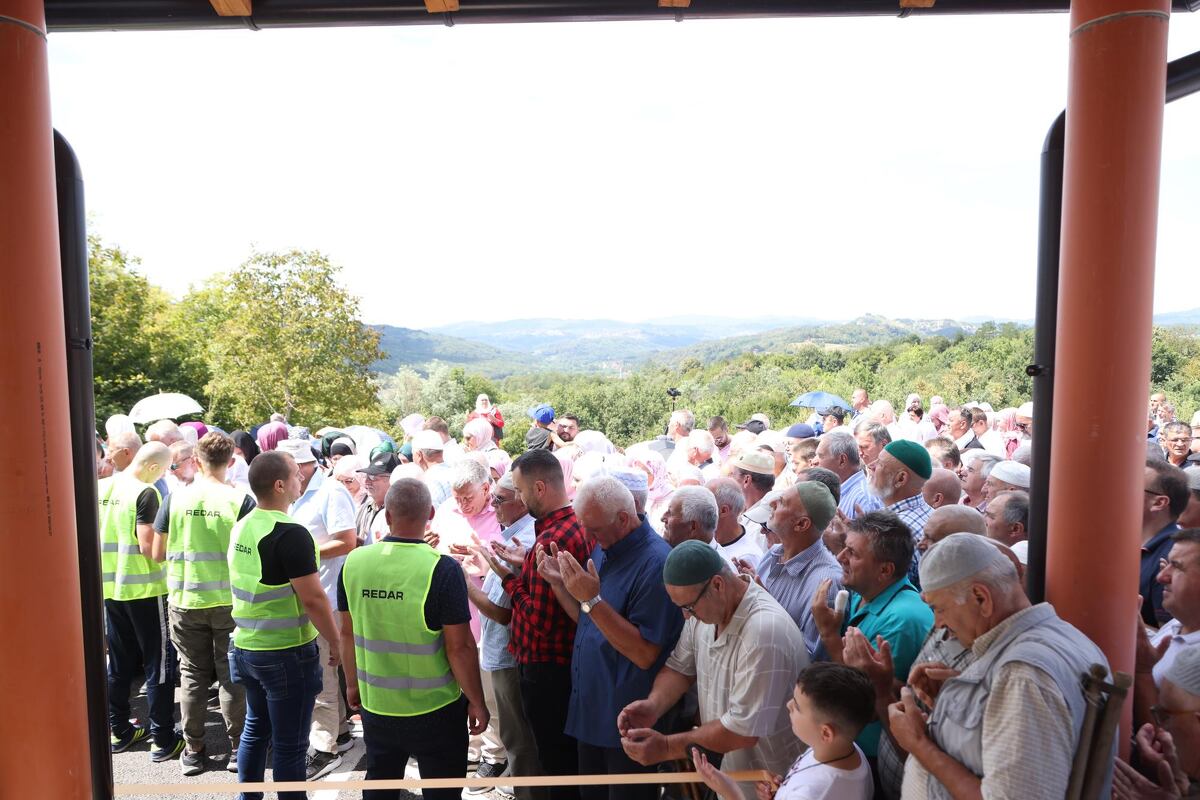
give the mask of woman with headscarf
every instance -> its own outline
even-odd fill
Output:
[[[248,466],[259,453],[260,451],[254,438],[247,432],[243,430],[235,430],[230,435],[234,442],[235,447],[234,452],[235,456],[240,455]]]
[[[575,495],[574,468],[575,463],[570,453],[565,453],[561,451],[554,451],[555,456],[559,462],[563,472],[564,484],[568,499],[573,502]]]
[[[493,440],[498,441],[503,438],[504,419],[498,407],[492,404],[487,394],[478,394],[476,401],[475,409],[467,416],[467,422],[480,418],[485,419],[493,429]]]
[[[672,490],[669,480],[666,463],[661,454],[644,446],[633,446],[626,452],[627,462],[629,466],[642,470],[647,474],[648,489],[646,505],[646,519],[660,536],[663,528],[661,518],[670,502]]]
[[[938,435],[942,434],[948,423],[949,407],[942,403],[933,403],[930,408],[929,419],[933,425]]]
[[[467,421],[462,431],[464,448],[468,452],[479,452],[484,453],[497,448],[493,436],[493,430],[491,424],[485,419],[479,417]]]
[[[286,424],[282,422],[272,421],[262,426],[258,429],[256,442],[261,453],[275,450],[279,442],[288,439],[288,428]]]

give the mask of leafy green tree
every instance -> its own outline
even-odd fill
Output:
[[[320,252],[294,250],[287,252],[257,253],[230,274],[219,276],[190,296],[184,304],[190,322],[203,334],[210,373],[207,389],[215,412],[239,426],[263,421],[273,412],[283,413],[291,423],[312,426],[355,423],[377,425],[384,420],[371,367],[384,356],[379,347],[379,333],[363,324],[357,317],[357,300],[337,282],[339,268]]]

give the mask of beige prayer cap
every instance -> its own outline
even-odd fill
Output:
[[[921,587],[924,592],[936,591],[954,585],[975,575],[996,563],[1012,563],[988,538],[972,533],[954,533],[942,540],[929,550],[920,562],[919,568]]]

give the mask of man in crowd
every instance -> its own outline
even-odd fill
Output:
[[[493,543],[493,553],[484,552],[491,568],[501,576],[503,587],[511,598],[510,649],[518,661],[522,704],[535,741],[541,770],[548,775],[578,774],[578,742],[564,733],[571,690],[571,660],[576,624],[558,602],[550,583],[536,571],[536,553],[539,547],[549,552],[551,544],[583,565],[589,558],[593,543],[580,524],[567,497],[563,471],[558,459],[547,449],[533,449],[523,454],[512,463],[513,483],[526,508],[535,519],[536,546],[526,553],[520,573],[516,575],[500,555],[510,551]],[[565,787],[555,792],[555,797],[578,798],[578,790]]]
[[[288,439],[278,443],[276,450],[293,456],[300,478],[300,494],[287,510],[294,521],[307,530],[317,547],[319,581],[331,609],[336,605],[337,578],[345,557],[357,545],[357,530],[353,500],[343,485],[329,478],[317,467],[316,460],[308,440]],[[306,766],[308,780],[314,780],[330,772],[342,762],[340,753],[350,749],[352,743],[344,700],[339,689],[337,665],[330,663],[329,653],[337,649],[336,637],[330,640],[323,633],[318,642],[322,672],[322,687],[312,712],[310,743],[313,751]],[[394,454],[385,452],[375,458],[390,456],[394,460]]]
[[[572,414],[566,414],[558,418],[557,433],[560,440],[565,444],[572,443],[580,431],[579,418]]]
[[[572,687],[565,732],[578,742],[580,774],[617,774],[652,771],[651,767],[632,761],[623,749],[614,721],[625,706],[649,693],[655,677],[675,645],[684,621],[664,589],[662,574],[671,546],[636,514],[630,492],[615,478],[600,476],[581,484],[574,503],[577,515],[585,530],[598,543],[585,569],[570,554],[539,553],[539,570],[555,587],[557,597],[570,615],[578,621],[572,660]],[[581,786],[583,800],[653,800],[659,796],[659,786]]]
[[[737,429],[748,431],[757,435],[762,433],[770,428],[770,422],[768,417],[762,413],[755,413],[745,422],[737,425]]]
[[[683,630],[669,659],[656,677],[648,697],[626,705],[616,720],[624,750],[634,761],[646,765],[688,758],[687,747],[693,743],[711,752],[725,753],[721,768],[727,772],[763,768],[773,775],[785,775],[803,747],[791,730],[787,709],[798,675],[810,663],[801,633],[787,612],[759,585],[740,580],[713,548],[693,540],[673,549],[662,571],[667,593],[686,616]],[[695,684],[700,705],[700,727],[667,736],[652,728],[659,720]],[[741,785],[747,800],[756,797],[753,784]]]
[[[1175,532],[1172,537],[1172,548],[1156,579],[1164,586],[1163,599],[1164,609],[1174,617],[1153,634],[1148,637],[1143,625],[1139,624],[1134,703],[1135,723],[1152,722],[1150,708],[1158,702],[1158,693],[1166,673],[1183,650],[1200,644],[1200,531],[1193,529]]]
[[[673,460],[683,460],[687,463],[700,469],[703,479],[708,480],[720,476],[720,468],[713,462],[716,449],[714,437],[707,431],[698,429],[692,431],[687,438],[679,443],[672,456]]]
[[[1148,458],[1145,462],[1144,478],[1141,562],[1139,582],[1139,592],[1142,598],[1141,617],[1146,624],[1156,628],[1166,623],[1172,616],[1163,607],[1163,585],[1156,580],[1162,560],[1167,557],[1173,545],[1171,537],[1179,528],[1177,520],[1186,509],[1189,501],[1187,477],[1184,471],[1163,461]]]
[[[979,407],[971,408],[972,420],[972,429],[978,441],[986,451],[1000,457],[1004,456],[1006,452],[1003,436],[997,431],[992,430],[987,411]],[[960,451],[964,450],[960,446]]]
[[[1065,796],[1087,704],[1078,682],[1094,662],[1108,667],[1104,653],[1076,629],[1059,618],[1049,604],[1030,605],[1012,562],[985,538],[961,533],[950,535],[932,548],[921,562],[921,583],[937,624],[947,626],[963,646],[972,649],[976,660],[960,675],[946,671],[946,665],[923,663],[914,668],[900,701],[889,708],[889,727],[898,744],[910,754],[904,775],[904,796],[943,798],[972,796],[1025,798]],[[917,704],[918,696],[933,711],[927,716]],[[1104,781],[1106,797],[1112,767]]]
[[[306,776],[305,758],[315,699],[322,688],[322,666],[331,668],[336,692],[336,670],[341,660],[338,631],[329,600],[318,573],[318,546],[310,532],[285,513],[303,494],[300,470],[291,454],[277,449],[259,454],[250,465],[248,478],[258,506],[234,526],[228,555],[235,633],[229,656],[231,679],[243,686],[246,697],[246,718],[238,753],[238,779],[242,782],[262,781],[269,745],[273,753],[272,771],[274,781],[304,781]],[[318,634],[331,644],[323,666],[319,657]],[[280,800],[302,800],[306,795],[302,792],[279,792]],[[244,800],[260,800],[261,793],[243,793]]]
[[[412,440],[414,462],[424,473],[422,478],[430,492],[433,505],[435,509],[452,496],[452,470],[444,461],[445,443],[436,431],[424,430],[417,433]]]
[[[957,446],[948,438],[940,435],[925,442],[925,447],[929,452],[933,464],[957,473],[961,467],[961,455]]]
[[[664,459],[669,459],[677,447],[682,446],[681,442],[689,436],[695,425],[694,413],[686,409],[680,409],[672,412],[669,418],[665,436],[658,437],[650,444],[650,448],[660,453]]]
[[[171,461],[168,447],[156,441],[142,445],[125,470],[101,481],[98,488],[102,572],[108,661],[108,697],[111,753],[119,753],[150,735],[153,741],[150,758],[157,763],[173,758],[183,750],[184,740],[175,732],[173,695],[175,682],[176,654],[167,633],[167,586],[162,568],[152,558],[155,537],[153,526],[162,499],[154,484],[160,479]],[[129,698],[133,682],[145,679],[150,729],[130,723]]]
[[[1020,490],[1028,491],[1031,480],[1031,471],[1029,466],[1010,460],[996,463],[988,474],[985,484],[988,501],[1005,491]]]
[[[876,510],[881,507],[880,501],[868,491],[869,486],[866,473],[862,470],[862,459],[860,447],[854,436],[842,429],[825,434],[819,441],[816,456],[818,466],[832,471],[841,481],[840,498],[837,509],[848,519],[854,519],[858,514]]]
[[[195,456],[195,447],[187,441],[180,441],[170,445],[171,463],[166,477],[171,493],[192,483],[198,471],[198,467]]]
[[[724,477],[707,482],[706,487],[713,495],[718,508],[718,520],[713,539],[713,546],[731,566],[735,566],[735,561],[740,558],[752,564],[757,564],[763,553],[755,539],[748,535],[745,526],[738,521],[745,504],[745,497],[740,486],[732,479]]]
[[[729,457],[731,441],[727,422],[723,416],[713,416],[708,420],[707,429],[709,433],[713,438],[716,449],[715,462],[723,464]]]
[[[973,423],[974,413],[971,409],[964,407],[953,409],[949,413],[945,434],[952,440],[960,452],[970,449],[983,449],[983,445],[976,433]],[[983,419],[986,423],[986,415]]]
[[[739,562],[740,570],[752,577],[756,575],[762,585],[789,614],[801,632],[808,654],[814,655],[820,642],[820,633],[812,612],[812,597],[818,586],[823,585],[830,601],[841,588],[842,569],[837,560],[824,545],[822,534],[836,514],[836,506],[827,488],[822,483],[807,481],[781,492],[771,503],[771,515],[768,527],[781,541],[770,548],[753,568],[746,562]]]
[[[934,509],[947,505],[953,505],[958,504],[962,493],[962,482],[956,473],[943,467],[936,467],[931,471],[931,476],[922,489],[922,494],[927,504]]]
[[[987,537],[1000,542],[1010,548],[1027,539],[1027,531],[1029,511],[1029,494],[1022,490],[1013,490],[1003,492],[990,500],[984,514],[987,524]]]
[[[140,437],[133,431],[121,431],[109,437],[107,445],[107,458],[113,466],[115,472],[123,472],[129,466],[142,444]]]
[[[395,452],[382,451],[377,453],[365,467],[357,470],[366,493],[366,501],[358,508],[354,519],[357,543],[369,545],[388,535],[389,529],[386,521],[385,508],[385,500],[390,484],[390,475],[400,464]],[[423,433],[429,433],[436,437],[432,431]]]
[[[856,423],[866,415],[871,404],[867,390],[860,388],[856,388],[851,395],[852,418],[852,422]]]
[[[859,448],[860,460],[868,473],[874,473],[877,459],[885,447],[892,442],[892,436],[885,423],[870,416],[864,416],[856,424],[854,430],[854,436]]]
[[[171,639],[178,653],[181,678],[180,699],[183,733],[186,747],[181,756],[181,770],[186,777],[203,772],[207,758],[204,743],[209,689],[214,673],[219,684],[220,708],[230,746],[229,771],[237,770],[236,753],[245,717],[245,699],[242,687],[231,682],[227,655],[234,627],[227,555],[233,525],[255,508],[253,499],[226,483],[226,472],[233,460],[234,441],[225,434],[213,431],[201,438],[196,447],[199,475],[189,486],[181,487],[164,499],[155,521],[155,561],[167,560],[168,610]]]
[[[173,421],[167,419],[156,421],[146,429],[146,442],[158,442],[169,448],[176,443],[185,441],[181,430]],[[168,472],[166,472],[155,481],[155,487],[159,490],[161,497],[166,497],[169,493],[171,487],[167,479]]]
[[[811,599],[813,616],[819,628],[821,642],[832,660],[843,664],[843,637],[852,626],[880,650],[885,643],[893,665],[894,677],[903,683],[933,625],[933,614],[906,575],[913,558],[912,534],[897,515],[889,511],[877,511],[862,515],[849,523],[846,538],[846,546],[837,559],[842,568],[841,582],[851,593],[845,615],[838,612],[828,604],[828,586],[823,582]],[[864,728],[856,741],[870,759],[876,759],[881,729],[877,721]]]
[[[842,408],[835,406],[821,408],[816,410],[817,415],[821,418],[822,434],[828,434],[842,427],[845,419],[845,412]]]
[[[763,548],[765,540],[762,531],[763,525],[769,516],[769,507],[763,501],[767,494],[772,491],[775,482],[774,457],[760,450],[750,449],[740,454],[730,462],[729,477],[736,481],[742,489],[745,500],[745,508],[739,520],[759,546]]]
[[[1184,512],[1179,516],[1178,523],[1181,528],[1200,528],[1200,465],[1184,469],[1189,492],[1189,500]]]
[[[1167,461],[1174,466],[1184,468],[1187,464],[1191,454],[1192,434],[1190,425],[1184,422],[1170,422],[1163,426],[1160,434]]]
[[[915,542],[919,542],[923,535],[924,525],[933,510],[925,500],[922,494],[923,486],[932,474],[932,464],[927,449],[914,442],[905,440],[889,443],[879,457],[877,467],[872,478],[872,487],[887,510],[895,512],[911,531]],[[915,574],[916,559],[911,575]]]
[[[509,650],[510,638],[508,627],[512,617],[511,600],[505,592],[499,574],[489,570],[481,588],[472,580],[466,580],[468,597],[481,614],[480,650],[484,695],[498,728],[499,736],[507,755],[507,765],[493,765],[482,761],[476,771],[477,777],[497,777],[502,773],[523,776],[539,775],[536,746],[522,707],[517,660]],[[534,520],[517,493],[510,470],[491,488],[491,504],[502,527],[501,536],[504,545],[524,553],[533,548],[535,539]],[[473,558],[463,564],[474,563],[479,571],[488,570],[483,554],[472,548]],[[535,790],[529,787],[518,787],[513,790],[517,800],[533,800]],[[464,553],[468,548],[451,548]]]
[[[719,511],[717,503],[712,492],[702,486],[680,486],[672,495],[666,511],[662,516],[663,528],[663,537],[672,548],[685,541],[697,540],[707,544],[712,542],[719,520]]]
[[[1002,461],[1002,457],[989,452],[982,452],[978,450],[970,450],[963,457],[964,468],[963,483],[964,502],[977,509],[985,508],[987,502],[986,487],[987,478],[994,466]]]
[[[410,755],[416,759],[422,778],[461,777],[466,772],[468,732],[479,735],[490,721],[484,698],[474,638],[470,629],[467,591],[460,568],[451,557],[440,555],[423,541],[425,526],[434,514],[429,491],[421,480],[403,477],[387,490],[384,509],[390,532],[374,546],[357,549],[346,558],[337,588],[348,697],[354,707],[361,706],[368,779],[402,778]],[[398,800],[405,792],[394,790],[364,790],[365,800]],[[460,788],[423,790],[422,795],[436,800],[462,797]]]

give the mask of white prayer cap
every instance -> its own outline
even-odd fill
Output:
[[[1163,677],[1190,695],[1200,696],[1200,645],[1187,645],[1182,648],[1165,672]]]
[[[1016,416],[1033,419],[1034,415],[1034,406],[1032,402],[1025,402],[1016,411]]]
[[[120,433],[136,433],[136,429],[130,417],[124,414],[116,414],[108,418],[105,423],[105,427],[107,438],[111,438]]]
[[[1022,540],[1013,544],[1010,549],[1021,564],[1027,566],[1028,564],[1028,540]]]
[[[991,470],[989,477],[1025,489],[1029,489],[1031,471],[1029,467],[1018,462],[1009,460],[998,463]]]
[[[919,571],[922,591],[927,592],[935,591],[954,585],[975,575],[996,563],[1011,563],[1007,557],[986,537],[970,533],[955,533],[945,538],[929,549],[920,562]]]
[[[623,484],[632,492],[640,491],[643,492],[648,492],[648,478],[646,473],[639,469],[622,468],[609,469],[609,474]]]

